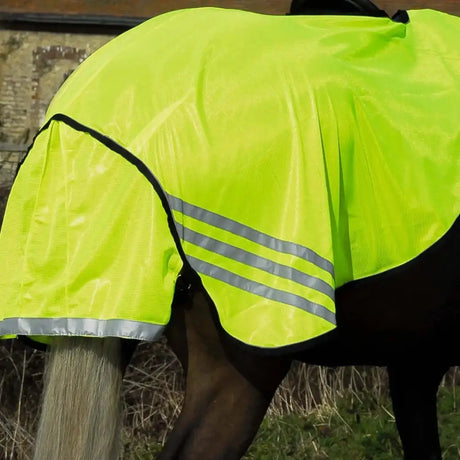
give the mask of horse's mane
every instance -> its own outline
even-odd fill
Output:
[[[387,13],[380,9],[369,0],[293,0],[288,15],[300,15],[304,14],[315,15],[329,14],[352,15],[356,15],[380,17],[388,17]]]

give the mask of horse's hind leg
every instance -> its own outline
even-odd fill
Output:
[[[405,455],[405,460],[441,460],[441,450],[439,442],[437,419],[437,392],[440,382],[448,367],[442,365],[427,362],[414,365],[404,364],[389,366],[390,388],[395,416]]]
[[[187,308],[183,305],[175,306],[167,334],[169,342],[183,364],[186,374],[186,393],[184,405],[179,419],[159,459],[199,459],[214,460],[239,459],[244,453],[255,435],[275,391],[277,387],[289,368],[289,360],[256,356],[228,341],[215,324],[207,301],[203,295],[199,293],[194,296],[193,304]]]

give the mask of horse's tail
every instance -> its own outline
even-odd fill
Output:
[[[121,347],[120,338],[107,338],[61,337],[55,339],[52,345],[46,371],[44,397],[36,443],[34,460],[96,460],[114,460],[119,457],[120,395],[122,376]]]

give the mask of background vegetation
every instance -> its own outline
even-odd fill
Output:
[[[329,369],[296,364],[286,378],[275,397],[256,439],[245,458],[249,460],[320,459],[353,459],[380,460],[403,458],[389,399],[387,393],[387,379],[385,370],[377,368],[347,368]],[[123,440],[125,453],[124,458],[128,460],[152,459],[159,450],[180,411],[183,394],[183,381],[179,364],[164,344],[142,344],[136,352],[125,379],[124,388],[125,411]],[[42,382],[44,354],[27,348],[20,342],[6,341],[0,347],[0,459],[30,459],[37,419]],[[457,409],[460,399],[460,394],[456,391],[459,381],[457,369],[453,368],[444,381],[439,396],[441,436],[445,460],[460,459],[460,414]]]

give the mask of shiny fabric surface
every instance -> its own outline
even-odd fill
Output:
[[[50,105],[47,120],[60,113],[107,137],[130,152],[154,174],[167,197],[184,252],[216,306],[221,323],[229,334],[250,345],[272,348],[299,343],[334,329],[334,289],[350,281],[383,272],[413,259],[445,234],[460,212],[460,55],[457,43],[460,30],[460,18],[428,10],[410,11],[408,25],[383,18],[324,16],[269,16],[240,11],[205,8],[172,12],[153,19],[120,36],[96,52],[68,79]],[[0,239],[1,285],[0,334],[54,335],[63,333],[102,336],[106,327],[62,327],[62,318],[135,321],[147,334],[120,332],[120,336],[154,339],[169,317],[174,284],[182,264],[166,221],[166,214],[153,187],[132,164],[93,137],[55,119],[39,135],[14,184]],[[27,323],[27,318],[45,318],[40,328]]]

